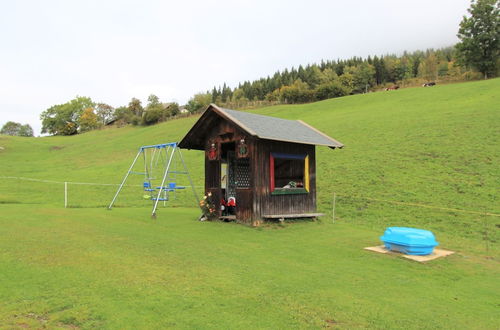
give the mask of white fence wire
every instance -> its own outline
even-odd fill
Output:
[[[405,202],[361,196],[352,196],[335,193],[336,197],[341,197],[372,201],[394,204],[407,206],[424,208],[445,211],[463,213],[478,215],[483,215],[496,217],[500,217],[500,214],[489,212],[485,212],[445,207],[435,206],[417,203],[413,203]],[[6,179],[28,181],[42,183],[48,183],[64,185],[65,189],[64,197],[66,201],[64,205],[68,207],[68,194],[70,185],[78,185],[112,187],[117,187],[121,184],[115,183],[104,183],[86,182],[64,181],[60,181],[40,179],[24,177],[8,176],[0,176],[0,179]],[[124,187],[134,188],[143,187],[140,184],[125,184]],[[204,186],[194,186],[198,189]]]
[[[31,183],[28,185],[4,184],[0,186],[0,203],[14,203],[18,204],[27,203],[41,204],[45,203],[61,205],[65,207],[103,207],[108,205],[116,191],[120,185],[119,183],[108,183],[65,181],[59,181],[24,177],[10,176],[0,176],[0,180],[25,181]],[[144,194],[140,194],[143,188],[143,184],[125,184],[119,197],[116,207],[125,206],[150,206],[150,198]],[[196,206],[193,200],[192,194],[186,194],[186,190],[190,193],[190,189],[178,190],[172,194],[172,198],[168,205],[183,206]],[[202,188],[202,186],[195,186],[196,190]],[[62,187],[54,189],[54,185]]]

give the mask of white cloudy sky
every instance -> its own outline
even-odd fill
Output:
[[[255,79],[289,67],[331,59],[384,54],[454,45],[458,25],[470,4],[469,0],[394,0],[322,1],[318,0],[284,1],[262,0],[184,1],[82,0],[11,1],[3,0],[0,4],[0,126],[9,120],[30,124],[39,135],[41,125],[39,114],[51,105],[63,103],[79,95],[116,106],[125,105],[133,96],[146,101],[147,95],[156,94],[163,101],[185,102],[195,93],[210,89],[225,82],[232,86],[241,81]]]

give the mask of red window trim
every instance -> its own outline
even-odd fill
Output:
[[[270,156],[270,190],[272,193],[275,189],[275,185],[274,168],[274,158],[272,154]]]

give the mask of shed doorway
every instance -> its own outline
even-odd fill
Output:
[[[222,215],[236,215],[236,207],[233,202],[230,202],[230,200],[236,201],[236,188],[237,184],[236,177],[236,171],[235,142],[231,142],[227,143],[221,143],[221,182],[220,186],[221,190],[221,195],[224,201],[221,201],[225,207]]]

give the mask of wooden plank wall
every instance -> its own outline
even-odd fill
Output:
[[[261,220],[263,215],[312,213],[316,212],[316,173],[315,146],[285,142],[257,139],[247,135],[233,124],[222,119],[210,121],[212,126],[207,128],[210,132],[204,145],[207,151],[211,143],[215,143],[220,152],[222,143],[235,142],[237,147],[240,140],[244,138],[249,149],[251,180],[250,188],[236,188],[237,212],[237,220],[249,223],[254,220]],[[310,192],[305,194],[271,195],[270,188],[270,152],[294,154],[307,154],[309,159]],[[207,158],[209,154],[205,153],[205,193],[211,192],[213,196],[213,201],[217,203],[217,208],[222,197],[220,186],[220,159],[211,161]]]
[[[254,190],[253,219],[260,220],[263,215],[280,214],[289,214],[312,213],[316,212],[316,175],[315,152],[315,146],[308,145],[266,140],[259,140],[256,144],[253,163]],[[270,152],[294,154],[305,154],[309,155],[310,192],[305,194],[271,195],[270,186]]]
[[[254,140],[243,132],[233,124],[224,120],[211,122],[215,125],[210,128],[210,133],[205,145],[205,150],[208,150],[211,143],[215,143],[220,153],[221,150],[221,144],[226,143],[235,142],[237,148],[240,140],[244,138],[249,149],[249,158],[254,154]],[[220,171],[221,163],[220,159],[212,161],[208,159],[208,153],[205,151],[205,189],[207,193],[212,192],[213,200],[219,208],[222,197],[222,193],[220,185]],[[237,213],[236,216],[239,221],[248,222],[252,221],[253,190],[253,178],[250,179],[250,188],[236,188]],[[250,170],[253,174],[253,164],[250,159]]]

